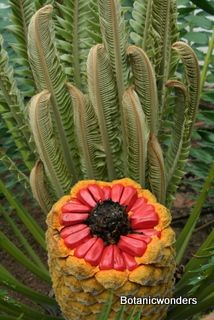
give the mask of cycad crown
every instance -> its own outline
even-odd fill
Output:
[[[177,41],[176,18],[176,6],[174,0],[134,1],[132,16],[127,22],[121,12],[120,1],[112,0],[87,1],[65,1],[61,4],[54,2],[53,22],[51,19],[53,8],[50,4],[41,8],[30,18],[39,2],[24,1],[25,25],[29,23],[28,32],[19,48],[15,47],[19,54],[28,48],[28,55],[21,61],[24,68],[31,66],[24,78],[29,78],[30,89],[24,95],[26,101],[35,86],[37,93],[27,106],[29,118],[26,114],[25,102],[17,86],[1,41],[1,91],[12,93],[1,98],[6,121],[9,127],[13,122],[19,127],[11,132],[28,169],[32,169],[32,151],[36,145],[36,153],[35,157],[39,158],[31,172],[30,181],[33,192],[43,210],[47,212],[58,197],[66,193],[74,183],[81,179],[95,179],[109,181],[125,177],[129,177],[152,191],[160,202],[170,205],[177,186],[182,176],[189,149],[191,132],[195,117],[199,96],[199,69],[196,57],[193,51],[187,44]],[[184,69],[183,80],[175,79],[176,66],[181,57]],[[19,76],[19,82],[23,88],[24,80]],[[17,37],[19,31],[12,29]],[[14,3],[13,8],[15,14],[17,9]],[[27,120],[31,131],[26,125]],[[30,130],[34,140],[30,137]]]

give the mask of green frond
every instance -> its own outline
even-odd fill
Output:
[[[4,296],[0,295],[0,306],[1,310],[5,312],[7,315],[11,315],[14,317],[9,317],[9,318],[6,316],[1,319],[6,320],[36,320],[40,319],[45,320],[63,320],[63,318],[58,316],[48,315],[37,308],[32,304],[30,307],[27,303],[22,303],[17,299],[12,298],[8,295]]]
[[[153,68],[144,50],[138,47],[134,46],[129,46],[127,50],[127,54],[130,59],[133,76],[134,88],[138,96],[144,112],[146,117],[149,128],[151,133],[156,133],[158,114],[158,101],[156,84],[156,80]]]
[[[76,138],[78,142],[79,149],[82,169],[85,179],[89,179],[106,180],[106,162],[105,155],[102,144],[102,141],[97,119],[93,108],[87,96],[83,95],[74,85],[68,84],[68,88],[73,100],[75,128]]]
[[[100,26],[99,16],[98,5],[98,1],[96,0],[89,0],[88,4],[90,8],[90,15],[88,18],[89,29],[88,32],[90,36],[93,40],[95,44],[103,42],[102,41]]]
[[[45,179],[44,166],[41,160],[38,160],[35,165],[31,171],[30,176],[30,184],[31,188],[34,198],[35,198],[45,214],[47,214],[50,210],[54,202],[49,192],[45,183]]]
[[[152,27],[152,9],[153,1],[148,0],[142,1],[139,0],[135,0],[133,4],[132,17],[129,22],[131,26],[131,30],[130,37],[134,44],[142,48],[147,51],[148,47],[147,40],[148,42],[148,37]]]
[[[166,191],[166,183],[165,170],[163,157],[162,150],[157,139],[154,134],[151,134],[148,143],[148,176],[150,187],[152,191],[155,195],[156,196],[158,201],[164,204],[165,203]]]
[[[60,57],[65,67],[65,71],[70,82],[74,83],[78,88],[85,91],[87,82],[86,75],[86,61],[89,50],[92,46],[101,41],[99,26],[99,19],[97,9],[97,4],[95,0],[86,1],[82,0],[75,0],[71,2],[70,0],[66,0],[61,3],[56,3],[56,30],[57,46],[60,53]]]
[[[56,306],[56,302],[54,299],[35,291],[28,286],[23,284],[23,283],[15,278],[4,266],[0,265],[0,284],[22,294],[33,301],[37,303],[39,303],[44,306]]]
[[[24,103],[20,92],[15,81],[12,68],[9,64],[9,59],[7,53],[3,47],[3,39],[0,35],[0,109],[2,117],[7,125],[8,129],[12,136],[17,147],[21,154],[23,160],[28,169],[32,169],[32,156],[33,146],[30,142],[30,132],[26,120]]]
[[[127,42],[125,36],[125,24],[124,19],[121,15],[121,9],[119,1],[115,0],[99,0],[98,4],[100,19],[100,24],[102,35],[102,37],[106,51],[107,51],[110,63],[114,73],[118,88],[119,94],[121,97],[127,84],[127,61],[126,52]]]
[[[127,63],[126,48],[128,44],[125,36],[126,34],[124,17],[121,15],[121,11],[120,2],[116,0],[100,0],[98,4],[100,19],[100,24],[104,45],[107,52],[108,58],[116,80],[116,84],[118,95],[118,101],[119,109],[121,117],[121,129],[123,140],[122,145],[122,149],[123,157],[126,157],[126,143],[125,136],[124,119],[122,101],[122,97],[125,90],[128,84],[128,68]]]
[[[141,106],[139,98],[135,91],[131,87],[125,91],[123,98],[123,103],[125,119],[125,123],[127,144],[128,151],[125,166],[127,169],[127,176],[133,179],[138,182],[143,186],[145,186],[145,176],[147,156],[147,145],[149,136],[149,132],[146,121],[146,118]]]
[[[8,209],[6,209],[2,206],[0,204],[0,211],[4,219],[13,232],[14,236],[18,239],[22,247],[26,252],[30,258],[34,261],[37,266],[46,271],[47,271],[47,268],[45,267],[37,253],[36,253],[23,233],[19,228],[18,224],[15,222],[13,216],[8,211]],[[1,271],[0,274],[1,276]],[[1,270],[1,266],[0,268]]]
[[[168,78],[170,62],[171,43],[170,40],[171,36],[170,35],[170,11],[172,0],[156,0],[154,8],[154,28],[155,32],[159,34],[158,52],[154,62],[157,80],[158,95],[159,101],[159,108],[162,112],[164,105],[165,87],[165,83]]]
[[[188,137],[190,137],[195,120],[196,115],[198,107],[200,95],[200,71],[198,61],[196,55],[191,47],[187,44],[183,42],[177,41],[179,42],[174,43],[172,47],[178,54],[181,58],[184,65],[184,70],[185,84],[187,88],[188,101],[189,105],[188,110],[188,120],[189,124],[188,133]]]
[[[1,162],[13,176],[14,178],[15,176],[16,181],[22,183],[26,190],[29,190],[29,180],[27,176],[18,168],[16,163],[1,149],[0,150],[0,160]]]
[[[179,37],[178,27],[177,22],[177,4],[176,0],[172,0],[171,2],[170,11],[170,19],[169,23],[170,37],[170,43],[171,45],[177,41],[178,41]],[[172,47],[170,49],[170,53],[169,70],[168,77],[166,80],[170,79],[173,77],[174,77],[176,69],[178,62],[178,58],[174,51]]]
[[[189,154],[190,144],[190,140],[188,136],[188,115],[187,117],[188,110],[188,106],[187,89],[184,84],[176,80],[169,80],[166,85],[169,88],[173,88],[175,92],[174,116],[173,120],[171,137],[169,146],[166,154],[165,163],[166,168],[167,190],[167,204],[169,207],[176,191],[178,184],[179,184],[184,173],[185,164]]]
[[[8,202],[9,205],[13,208],[16,213],[16,215],[22,222],[32,235],[34,238],[40,245],[43,249],[46,249],[44,231],[38,223],[31,215],[30,213],[26,211],[26,210],[16,198],[12,192],[8,189],[6,187],[3,181],[1,179],[0,182],[0,191]]]
[[[97,45],[90,50],[87,63],[88,83],[89,96],[96,114],[98,121],[101,134],[104,151],[106,155],[106,160],[109,180],[120,177],[122,173],[122,164],[120,159],[121,155],[121,141],[119,137],[121,136],[120,127],[121,129],[119,114],[118,100],[116,83],[113,74],[105,49],[103,45]]]
[[[177,29],[175,24],[176,18],[176,9],[175,0],[152,0],[154,1],[147,0],[145,1],[137,0],[134,2],[132,14],[133,19],[130,19],[130,23],[133,30],[131,33],[131,39],[136,45],[144,49],[154,67],[156,75],[157,81],[159,104],[161,112],[164,106],[165,94],[165,83],[169,76],[170,71],[174,66],[174,61],[172,61],[172,66],[170,66],[171,62],[171,46],[174,41],[177,40]]]
[[[30,22],[30,20],[35,11],[35,8],[34,1],[26,0],[25,1],[21,0],[9,0],[11,11],[12,9],[12,17],[11,17],[14,24],[12,27],[12,30],[14,34],[23,45],[25,53],[26,53],[25,57],[27,60],[27,44],[28,26]]]
[[[54,316],[48,315],[35,308],[35,306],[30,306],[25,303],[21,303],[18,299],[11,298],[8,294],[4,296],[0,296],[0,306],[2,311],[6,312],[7,315],[11,315],[14,317],[3,316],[5,317],[0,319],[3,320],[28,320],[32,319],[32,315],[35,319],[50,320],[63,320],[63,318],[58,316]]]
[[[69,173],[68,171],[61,152],[53,134],[53,130],[50,113],[50,105],[49,107],[50,99],[50,94],[46,89],[32,98],[29,108],[29,120],[31,128],[34,138],[38,153],[44,165],[46,174],[47,174],[48,178],[51,183],[52,187],[56,193],[57,197],[59,197],[68,192],[72,182],[69,177]]]
[[[214,233],[214,229],[212,229],[205,241],[202,244],[194,256],[190,259],[186,265],[185,272],[182,278],[178,283],[176,286],[176,294],[182,292],[184,288],[188,286],[190,279],[195,275],[189,271],[194,270],[200,270],[200,267],[206,264],[209,260],[213,259],[213,251]],[[201,195],[198,201],[202,202],[201,201],[202,199],[207,193],[207,191],[203,190],[202,191]],[[196,215],[196,211],[201,209],[201,203],[199,208],[194,209],[193,208],[194,216]],[[206,185],[209,180],[209,184],[210,183],[211,174],[207,179],[205,183]],[[211,270],[213,273],[213,260],[212,262],[212,266]],[[192,221],[192,218],[190,216],[189,221]],[[212,179],[211,181],[213,181],[213,173],[212,174]],[[213,171],[213,167],[212,167],[210,171],[211,173],[211,170]]]
[[[172,44],[174,43],[178,40],[179,36],[178,28],[177,23],[177,5],[176,0],[171,0],[170,6],[169,21],[169,26],[168,30],[169,34],[168,49],[168,56],[166,60],[167,66],[166,72],[164,78],[162,85],[162,99],[160,107],[161,116],[161,120],[163,119],[165,114],[167,115],[167,105],[170,105],[170,99],[168,96],[169,92],[166,88],[166,84],[169,79],[171,79],[175,78],[175,73],[179,60],[178,56],[175,51],[174,49],[173,51]],[[159,128],[160,130],[164,129],[165,124],[162,120]],[[159,101],[160,99],[160,94],[159,92]],[[162,126],[163,128],[160,127]]]
[[[14,62],[16,62],[21,68],[21,72],[18,76],[17,79],[24,95],[29,97],[35,93],[35,85],[33,81],[33,77],[31,69],[28,61],[27,48],[27,44],[28,26],[31,18],[35,12],[36,8],[35,7],[34,1],[28,0],[22,1],[24,0],[10,0],[9,2],[12,13],[11,16],[11,20],[13,24],[8,26],[7,29],[8,31],[13,33],[17,41],[11,45],[16,55],[14,58]]]
[[[175,290],[175,297],[183,296],[183,295],[196,297],[198,302],[194,307],[190,309],[187,305],[183,308],[179,308],[175,304],[169,312],[169,319],[177,319],[175,320],[183,319],[187,317],[191,317],[192,315],[201,313],[204,310],[208,310],[213,303],[214,296],[213,292],[214,288],[213,284],[214,268],[213,270],[214,256],[214,249],[213,245],[214,239],[214,230],[212,230],[197,252],[194,255],[188,262],[185,267],[185,271],[181,279],[177,284]],[[202,192],[198,199],[197,203],[199,206],[194,207],[193,212],[193,217],[190,216],[188,223],[191,221],[192,224],[194,224],[194,216],[197,220],[198,217],[196,217],[197,211],[201,211],[201,207],[210,185],[213,180],[213,166],[212,171],[212,181],[211,178],[211,174],[205,183],[206,185],[206,191],[203,186]],[[186,227],[183,231],[186,232]],[[182,237],[184,235],[182,231]],[[184,241],[184,245],[187,243]]]
[[[167,182],[169,183],[177,166],[183,143],[186,122],[187,112],[187,89],[182,83],[177,80],[170,80],[165,84],[169,88],[175,88],[175,103],[174,114],[173,125],[170,144],[168,148],[166,157],[165,161],[167,176]]]
[[[73,182],[77,181],[77,177],[81,176],[79,168],[79,161],[76,143],[74,137],[74,130],[72,104],[71,98],[67,90],[65,82],[66,82],[66,78],[58,57],[56,49],[54,45],[54,35],[52,25],[50,20],[53,7],[50,4],[37,11],[33,17],[29,25],[28,44],[28,53],[30,62],[34,75],[37,87],[39,91],[46,89],[50,92],[50,110],[52,117],[54,129],[54,135],[56,140],[61,142],[59,144],[68,170],[70,175],[70,179],[73,179]]]
[[[175,101],[175,108],[174,123],[170,145],[167,152],[166,159],[167,183],[167,205],[170,206],[178,185],[179,184],[184,173],[185,164],[188,158],[190,147],[191,132],[194,124],[199,101],[199,94],[200,78],[198,62],[194,52],[188,45],[182,42],[176,42],[172,47],[182,59],[184,66],[184,84],[175,80],[167,82],[167,86],[174,87],[176,96]]]
[[[171,4],[174,3],[174,0],[144,0],[146,1],[135,0],[133,5],[133,9],[132,14],[133,19],[130,19],[130,23],[133,30],[131,33],[131,39],[137,46],[142,47],[155,67],[159,67],[161,60],[161,54],[164,44],[164,40],[169,45],[167,42],[170,33],[168,27],[170,19],[169,20],[169,15]]]

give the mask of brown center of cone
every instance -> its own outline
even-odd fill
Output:
[[[113,244],[119,241],[121,235],[125,235],[129,233],[131,229],[130,230],[130,225],[127,212],[126,214],[126,206],[123,206],[118,203],[113,201],[109,199],[102,202],[97,203],[96,207],[91,211],[89,218],[84,221],[90,228],[93,235],[97,236],[103,239],[106,244]]]

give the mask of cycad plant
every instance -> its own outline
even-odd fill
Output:
[[[169,226],[170,218],[169,208],[183,173],[190,146],[190,139],[199,100],[199,67],[194,52],[186,43],[178,41],[176,25],[176,4],[174,0],[135,1],[131,10],[132,18],[124,19],[125,9],[119,0],[64,1],[60,4],[57,0],[44,6],[44,1],[10,1],[14,25],[9,28],[18,40],[12,47],[17,55],[16,81],[1,39],[0,73],[1,103],[2,116],[12,135],[26,168],[25,172],[30,172],[29,180],[5,154],[1,159],[18,173],[18,177],[30,184],[34,196],[45,214],[49,213],[47,221],[48,229],[46,236],[49,259],[49,266],[56,298],[66,319],[95,319],[100,313],[102,319],[107,318],[165,319],[167,306],[121,309],[118,299],[120,295],[156,296],[171,297],[174,282],[175,256],[173,247],[174,233]],[[2,185],[1,189],[40,244],[44,247],[43,232],[34,220],[23,213],[21,208]],[[38,275],[38,267],[42,269],[41,278],[48,281],[46,268],[31,249],[27,250],[37,265],[33,266],[24,258],[25,264]],[[4,248],[15,249],[12,243],[2,235]],[[103,306],[110,299],[107,309],[111,312],[102,313]],[[2,274],[12,281],[11,276],[2,268]],[[23,319],[28,319],[28,309],[23,310]],[[178,249],[181,256],[185,248],[185,244]],[[43,304],[53,304],[52,300],[47,298]],[[182,240],[193,231],[189,228]],[[42,295],[36,295],[37,300],[41,303]],[[183,292],[182,281],[179,289]]]
[[[50,4],[36,12],[30,22],[31,16],[35,10],[36,3],[24,1],[24,15],[20,18],[19,4],[12,4],[13,16],[17,26],[10,28],[18,38],[21,33],[21,27],[25,26],[26,33],[14,48],[22,57],[16,59],[17,63],[22,63],[22,67],[19,71],[19,87],[29,87],[28,92],[23,96],[16,85],[11,68],[7,61],[8,57],[1,44],[1,58],[2,89],[4,104],[3,117],[10,127],[12,122],[15,128],[12,133],[26,166],[31,170],[34,159],[39,158],[31,174],[31,185],[36,198],[45,211],[50,208],[56,199],[66,193],[74,183],[82,179],[96,179],[108,181],[125,177],[129,177],[152,191],[160,202],[169,206],[177,185],[182,176],[190,142],[190,138],[199,99],[199,69],[194,51],[184,43],[177,41],[176,16],[176,7],[174,1],[134,2],[132,16],[128,23],[121,14],[120,1],[79,2],[58,4],[54,3],[55,13],[51,21],[53,8]],[[183,73],[178,80],[175,76],[176,65],[180,58],[183,63]],[[37,92],[29,103],[27,97]],[[26,26],[30,21],[28,32]]]

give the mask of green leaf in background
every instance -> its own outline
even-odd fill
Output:
[[[193,27],[203,27],[203,29],[208,29],[208,30],[212,29],[213,22],[205,16],[203,14],[202,16],[198,14],[199,15],[190,15],[186,17],[185,18],[186,22],[187,20],[189,24]]]
[[[6,33],[5,29],[9,22],[9,15],[11,11],[8,1],[9,0],[1,0],[0,5],[0,30],[3,35],[5,35]],[[8,35],[7,33],[7,40],[6,42],[10,39],[11,41],[11,35]]]
[[[189,0],[178,0],[178,5],[185,6],[187,6],[189,4]]]
[[[212,91],[205,91],[207,92],[203,92],[202,95],[202,99],[208,102],[213,103],[214,99],[214,92]]]
[[[213,110],[203,110],[198,114],[197,119],[200,121],[204,121],[204,125],[207,126],[213,126],[214,124],[214,114]]]
[[[208,152],[204,151],[206,150],[193,148],[191,150],[191,155],[197,159],[201,159],[199,160],[205,163],[205,164],[209,164],[211,163],[213,159],[212,155]]]
[[[204,10],[208,13],[213,15],[214,13],[214,4],[212,0],[211,1],[203,0],[191,0],[192,2],[200,8]]]
[[[185,39],[186,39],[191,42],[196,42],[197,44],[204,45],[206,46],[209,40],[209,37],[207,33],[201,32],[189,32],[185,35]]]
[[[179,6],[178,11],[180,15],[180,18],[183,17],[184,14],[184,16],[188,14],[189,14],[195,10],[195,7],[191,6],[193,7],[180,7]],[[182,26],[183,28],[183,25]]]

